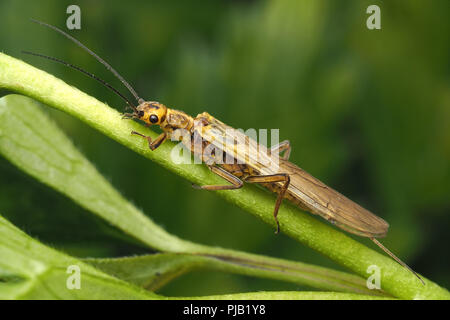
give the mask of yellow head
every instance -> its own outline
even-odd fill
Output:
[[[194,123],[194,119],[190,116],[181,111],[167,108],[166,106],[158,102],[152,101],[140,101],[140,103],[137,107],[133,107],[133,113],[125,113],[122,117],[130,119],[134,118],[142,121],[149,125],[159,125],[163,131],[170,134],[174,129],[185,129],[190,130]]]
[[[124,118],[135,118],[143,121],[149,125],[161,125],[166,119],[167,111],[167,107],[159,102],[149,101],[145,101],[140,104],[135,108],[133,113],[124,114]]]

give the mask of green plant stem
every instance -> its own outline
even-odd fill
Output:
[[[172,162],[170,155],[173,144],[169,141],[153,152],[149,150],[146,142],[131,135],[131,131],[137,131],[155,138],[155,133],[133,121],[124,121],[118,112],[58,79],[21,61],[0,53],[0,87],[24,94],[55,108],[63,111],[83,121],[108,136],[131,149],[196,184],[210,184],[219,183],[220,179],[208,171],[205,166],[193,165],[179,165]],[[323,254],[360,275],[366,278],[369,265],[377,265],[381,270],[381,282],[384,290],[397,297],[406,299],[421,298],[450,298],[449,292],[425,278],[425,287],[410,273],[388,257],[366,247],[341,232],[294,207],[286,204],[281,207],[279,214],[281,229],[284,233]],[[266,192],[252,186],[247,186],[239,190],[231,191],[217,191],[218,194],[275,227],[272,215],[274,197]],[[183,245],[177,251],[184,252],[196,250],[197,254],[208,254],[207,249],[197,246],[190,247]],[[228,254],[227,250],[218,248],[215,254]],[[162,248],[168,244],[160,243]]]

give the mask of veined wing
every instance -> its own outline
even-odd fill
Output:
[[[261,145],[241,132],[226,125],[205,112],[199,115],[196,119],[204,119],[207,124],[198,131],[202,138],[248,166],[257,171],[259,175],[271,175],[279,173],[287,173],[290,177],[290,184],[288,190],[290,200],[301,207],[330,221],[346,231],[365,237],[382,237],[386,235],[389,226],[387,222],[357,204],[312,176],[302,169],[290,162],[279,158],[279,154],[270,154],[265,146]],[[281,186],[281,182],[276,184]]]

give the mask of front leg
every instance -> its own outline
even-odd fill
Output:
[[[165,140],[167,138],[167,134],[165,133],[160,134],[157,138],[153,141],[150,136],[146,136],[140,133],[133,131],[130,133],[133,134],[138,135],[146,139],[148,142],[149,147],[152,151],[159,147]]]

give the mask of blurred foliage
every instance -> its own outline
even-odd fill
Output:
[[[445,287],[450,287],[449,261],[450,189],[450,39],[449,1],[312,1],[283,0],[263,1],[110,1],[46,1],[2,0],[0,4],[1,50],[47,71],[122,111],[125,104],[96,82],[63,66],[20,54],[23,49],[57,57],[83,67],[119,88],[121,84],[90,56],[59,35],[27,20],[35,18],[61,27],[65,26],[67,5],[77,3],[82,9],[82,29],[71,33],[113,65],[147,100],[157,100],[193,115],[206,111],[236,128],[280,128],[280,140],[289,139],[293,147],[290,160],[390,222],[390,231],[384,243],[417,270]],[[193,190],[189,184],[72,118],[55,110],[48,110],[77,146],[120,191],[170,232],[194,241],[328,266],[332,263],[282,235],[275,236],[272,229],[211,193]],[[5,160],[0,158],[0,211],[15,225],[44,242],[80,257],[98,257],[130,255],[144,252],[143,248],[60,195],[26,176]],[[186,275],[160,291],[168,295],[216,294],[260,290],[299,289],[292,285],[225,274],[203,273]],[[368,30],[366,9],[372,3],[381,7],[382,30]]]

